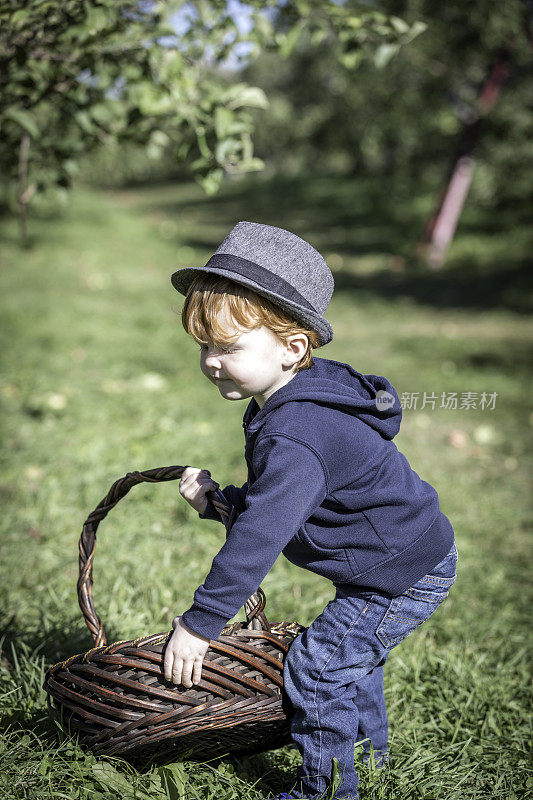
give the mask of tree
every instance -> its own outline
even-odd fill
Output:
[[[218,183],[221,169],[254,169],[261,165],[252,154],[248,108],[267,104],[263,91],[239,83],[224,88],[193,58],[199,44],[194,20],[180,42],[181,47],[171,46],[177,36],[162,17],[163,3],[141,3],[130,0],[8,0],[0,10],[0,61],[2,108],[0,115],[0,165],[3,176],[18,179],[18,199],[22,236],[26,236],[26,207],[34,193],[49,186],[68,187],[79,155],[113,140],[132,140],[156,150],[174,144],[177,158],[196,156],[195,168],[209,191]],[[224,49],[221,39],[234,24],[221,14],[210,32],[211,42]]]
[[[447,249],[453,238],[459,218],[471,184],[474,168],[474,153],[481,134],[483,117],[491,111],[498,99],[507,76],[509,55],[506,50],[502,50],[493,63],[481,90],[477,104],[477,113],[463,126],[444,188],[438,201],[436,209],[426,224],[423,235],[417,247],[419,254],[425,256],[430,269],[439,269],[444,263]]]
[[[409,30],[419,20],[428,26],[423,34],[398,51],[383,69],[379,69],[383,43],[377,46],[374,59],[361,59],[356,73],[335,55],[328,40],[318,47],[308,36],[302,37],[288,59],[274,68],[274,55],[265,52],[243,72],[242,78],[264,89],[270,101],[269,112],[254,137],[257,155],[282,169],[290,165],[316,172],[337,169],[344,173],[380,175],[405,198],[423,190],[440,185],[463,127],[478,116],[478,98],[489,73],[503,47],[509,51],[508,76],[497,104],[486,116],[476,151],[478,179],[473,188],[480,202],[492,204],[514,197],[526,197],[530,192],[530,179],[523,163],[530,161],[532,128],[531,101],[531,35],[528,31],[528,8],[518,0],[501,3],[491,0],[468,3],[456,0],[436,4],[430,0],[382,0],[378,5],[388,21],[395,14]]]
[[[267,1],[247,0],[253,23],[248,35],[240,32],[224,0],[199,0],[188,2],[150,0],[6,0],[0,7],[0,169],[8,187],[16,186],[21,233],[26,239],[26,208],[33,195],[50,187],[66,191],[77,168],[78,157],[110,142],[133,141],[146,146],[153,155],[170,150],[179,162],[187,162],[208,193],[216,192],[225,172],[261,169],[264,163],[253,155],[251,108],[265,108],[268,102],[263,90],[223,75],[219,68],[235,43],[247,41],[252,45],[251,58],[263,49],[274,49],[286,57],[306,31],[317,44],[333,36],[337,55],[345,65],[356,66],[363,48],[377,49],[385,61],[414,30],[360,3],[306,0]],[[169,22],[172,12],[183,11],[188,24],[179,37]]]

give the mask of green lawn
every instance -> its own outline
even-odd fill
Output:
[[[532,330],[528,317],[527,257],[530,250],[526,212],[491,215],[467,208],[446,268],[437,275],[410,263],[410,252],[432,198],[389,197],[383,184],[337,178],[289,179],[256,177],[229,183],[216,198],[206,198],[195,184],[140,187],[118,193],[76,190],[62,218],[30,219],[33,248],[19,249],[15,219],[0,219],[3,259],[1,274],[2,332],[0,387],[3,426],[0,597],[2,612],[0,787],[4,798],[171,798],[211,800],[255,800],[286,787],[299,756],[291,747],[244,759],[229,758],[200,766],[189,762],[137,772],[121,761],[95,758],[67,740],[59,746],[41,687],[44,667],[92,645],[76,602],[77,542],[83,521],[116,479],[131,470],[173,464],[207,467],[222,485],[245,481],[241,419],[246,404],[225,402],[199,372],[197,346],[184,335],[179,318],[182,299],[170,286],[169,275],[177,267],[203,263],[237,220],[250,219],[290,228],[320,248],[334,271],[337,290],[328,312],[336,339],[317,355],[351,363],[358,371],[388,376],[402,397],[420,393],[417,408],[406,408],[397,444],[419,474],[434,485],[457,534],[460,576],[453,592],[433,620],[394,651],[389,660],[386,689],[391,727],[392,764],[382,775],[366,768],[361,771],[361,800],[450,800],[454,798],[525,798],[533,781],[528,772],[528,536],[527,469],[533,420],[529,376]],[[168,629],[173,615],[187,608],[221,542],[222,526],[200,519],[179,497],[175,483],[134,489],[101,526],[95,562],[95,603],[112,641]],[[333,594],[331,584],[280,559],[264,582],[270,620],[293,619],[310,624]],[[476,408],[440,409],[441,394],[475,392]],[[496,394],[494,408],[480,408],[481,393]],[[424,393],[437,395],[436,407],[421,407]],[[178,775],[174,791],[164,781]]]

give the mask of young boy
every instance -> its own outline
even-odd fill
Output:
[[[303,758],[295,786],[279,797],[318,798],[327,791],[334,756],[338,760],[343,779],[334,797],[358,799],[353,744],[364,739],[379,759],[387,756],[388,725],[383,692],[383,666],[391,650],[432,613],[447,595],[455,579],[457,554],[452,526],[439,507],[437,491],[415,473],[392,441],[400,426],[401,408],[395,388],[383,377],[361,374],[347,364],[312,357],[312,350],[331,341],[334,332],[323,315],[333,293],[333,277],[323,258],[311,245],[288,231],[259,223],[238,222],[205,266],[179,270],[172,275],[173,286],[186,296],[182,317],[185,329],[200,345],[201,370],[226,400],[251,399],[244,414],[245,454],[249,480],[240,488],[229,484],[222,492],[239,513],[202,586],[196,590],[192,607],[174,621],[174,632],[165,651],[165,678],[188,687],[200,680],[202,663],[210,639],[214,639],[259,585],[281,552],[296,565],[332,579],[337,594],[311,626],[294,640],[284,664],[284,687],[294,709],[290,733]],[[204,519],[220,519],[206,493],[218,486],[207,471],[189,467],[182,475],[179,492]]]

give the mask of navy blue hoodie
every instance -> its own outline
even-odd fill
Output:
[[[315,357],[313,366],[300,372],[268,398],[261,410],[253,397],[246,410],[243,421],[248,480],[242,487],[226,486],[222,492],[238,513],[224,545],[216,556],[204,583],[195,592],[193,606],[183,614],[183,622],[198,634],[214,640],[260,584],[281,552],[293,563],[332,580],[337,587],[344,584],[397,597],[440,562],[452,547],[454,537],[451,523],[440,510],[437,491],[419,477],[391,440],[399,431],[402,412],[397,393],[385,377],[361,374],[347,364]],[[211,502],[201,518],[220,519]]]

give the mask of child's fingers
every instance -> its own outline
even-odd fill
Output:
[[[195,685],[199,683],[201,679],[203,659],[196,658],[194,662],[192,680]]]
[[[208,470],[201,470],[193,468],[187,468],[183,473],[179,485],[179,493],[197,512],[201,514],[205,513],[208,500],[206,496],[209,491],[215,491],[219,488],[219,484],[211,478]]]
[[[207,491],[218,488],[219,484],[210,477],[206,475],[206,471],[197,470],[186,475],[184,471],[179,484],[179,492],[187,499],[197,499],[203,497]]]
[[[180,681],[185,688],[191,688],[193,684],[192,678],[193,674],[193,667],[194,663],[192,659],[188,659],[183,661],[182,670]]]
[[[216,482],[208,481],[198,485],[180,487],[180,494],[187,500],[199,500],[203,499],[208,491],[218,490],[219,486]]]
[[[175,657],[172,669],[172,681],[176,686],[182,683],[183,660]]]
[[[209,481],[212,481],[210,470],[202,470],[188,467],[182,474],[180,481],[180,485],[185,487],[196,484],[202,484]]]
[[[168,645],[165,652],[164,661],[164,672],[166,680],[170,682],[172,678],[172,671],[174,659],[173,652]]]
[[[180,485],[187,485],[197,480],[198,476],[202,471],[196,468],[187,467],[183,472],[180,481]]]
[[[182,474],[182,479],[196,476],[202,473],[206,474],[211,478],[211,474],[210,470],[202,468],[197,468],[188,466],[184,470]]]

